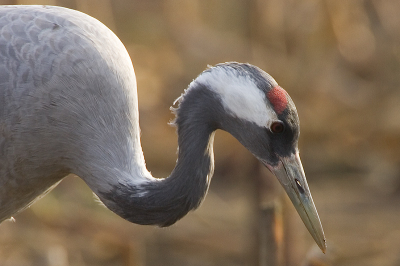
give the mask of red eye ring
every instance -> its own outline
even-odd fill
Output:
[[[270,129],[272,133],[277,134],[282,133],[284,131],[285,127],[283,123],[284,122],[278,121],[271,123]]]

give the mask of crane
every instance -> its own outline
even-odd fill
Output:
[[[298,151],[299,120],[295,105],[285,90],[268,74],[259,68],[250,64],[233,62],[223,63],[207,69],[194,80],[177,100],[178,106],[174,111],[179,145],[176,165],[169,177],[162,179],[154,178],[146,168],[140,141],[139,115],[135,73],[128,52],[115,34],[99,21],[83,13],[66,8],[51,6],[0,6],[0,222],[25,209],[52,189],[69,173],[78,174],[109,209],[130,222],[147,225],[169,226],[200,205],[208,190],[214,169],[213,150],[214,132],[219,129],[229,132],[275,175],[282,185],[310,233],[323,252],[326,248],[324,233],[308,185]]]

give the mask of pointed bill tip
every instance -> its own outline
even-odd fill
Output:
[[[325,245],[321,247],[320,245],[321,252],[322,251],[325,255],[326,253],[326,248],[327,250],[326,244],[325,242]]]
[[[317,241],[314,237],[314,239],[316,242],[316,243],[323,253],[326,254],[327,247],[326,243],[326,239],[324,237],[321,241]]]

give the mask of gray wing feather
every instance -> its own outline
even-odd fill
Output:
[[[74,157],[78,150],[95,149],[84,142],[95,134],[99,143],[114,136],[121,138],[123,134],[136,134],[134,145],[139,146],[139,129],[133,126],[137,121],[137,102],[135,77],[128,53],[117,37],[105,26],[94,18],[77,11],[59,7],[35,6],[0,6],[0,222],[31,202],[72,170],[65,161]],[[120,127],[120,136],[111,131],[113,126]],[[104,152],[95,151],[90,153],[100,157]],[[112,149],[105,144],[101,149]],[[125,123],[131,120],[133,124]],[[120,115],[129,116],[124,118]]]

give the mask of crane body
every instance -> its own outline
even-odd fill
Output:
[[[0,136],[1,149],[0,174],[0,221],[8,218],[16,211],[27,206],[70,172],[86,177],[86,181],[93,190],[100,186],[106,189],[108,182],[115,179],[109,177],[106,182],[100,181],[104,175],[114,175],[119,182],[123,182],[124,177],[113,173],[114,169],[138,177],[129,179],[137,181],[143,176],[150,176],[144,166],[143,154],[133,147],[140,147],[136,83],[134,71],[127,52],[119,40],[110,30],[97,20],[82,13],[62,8],[34,6],[30,7],[8,6],[0,8],[0,119],[1,123]],[[120,148],[116,152],[110,145],[120,144]],[[121,67],[125,71],[115,71]],[[92,184],[94,178],[96,185]]]

